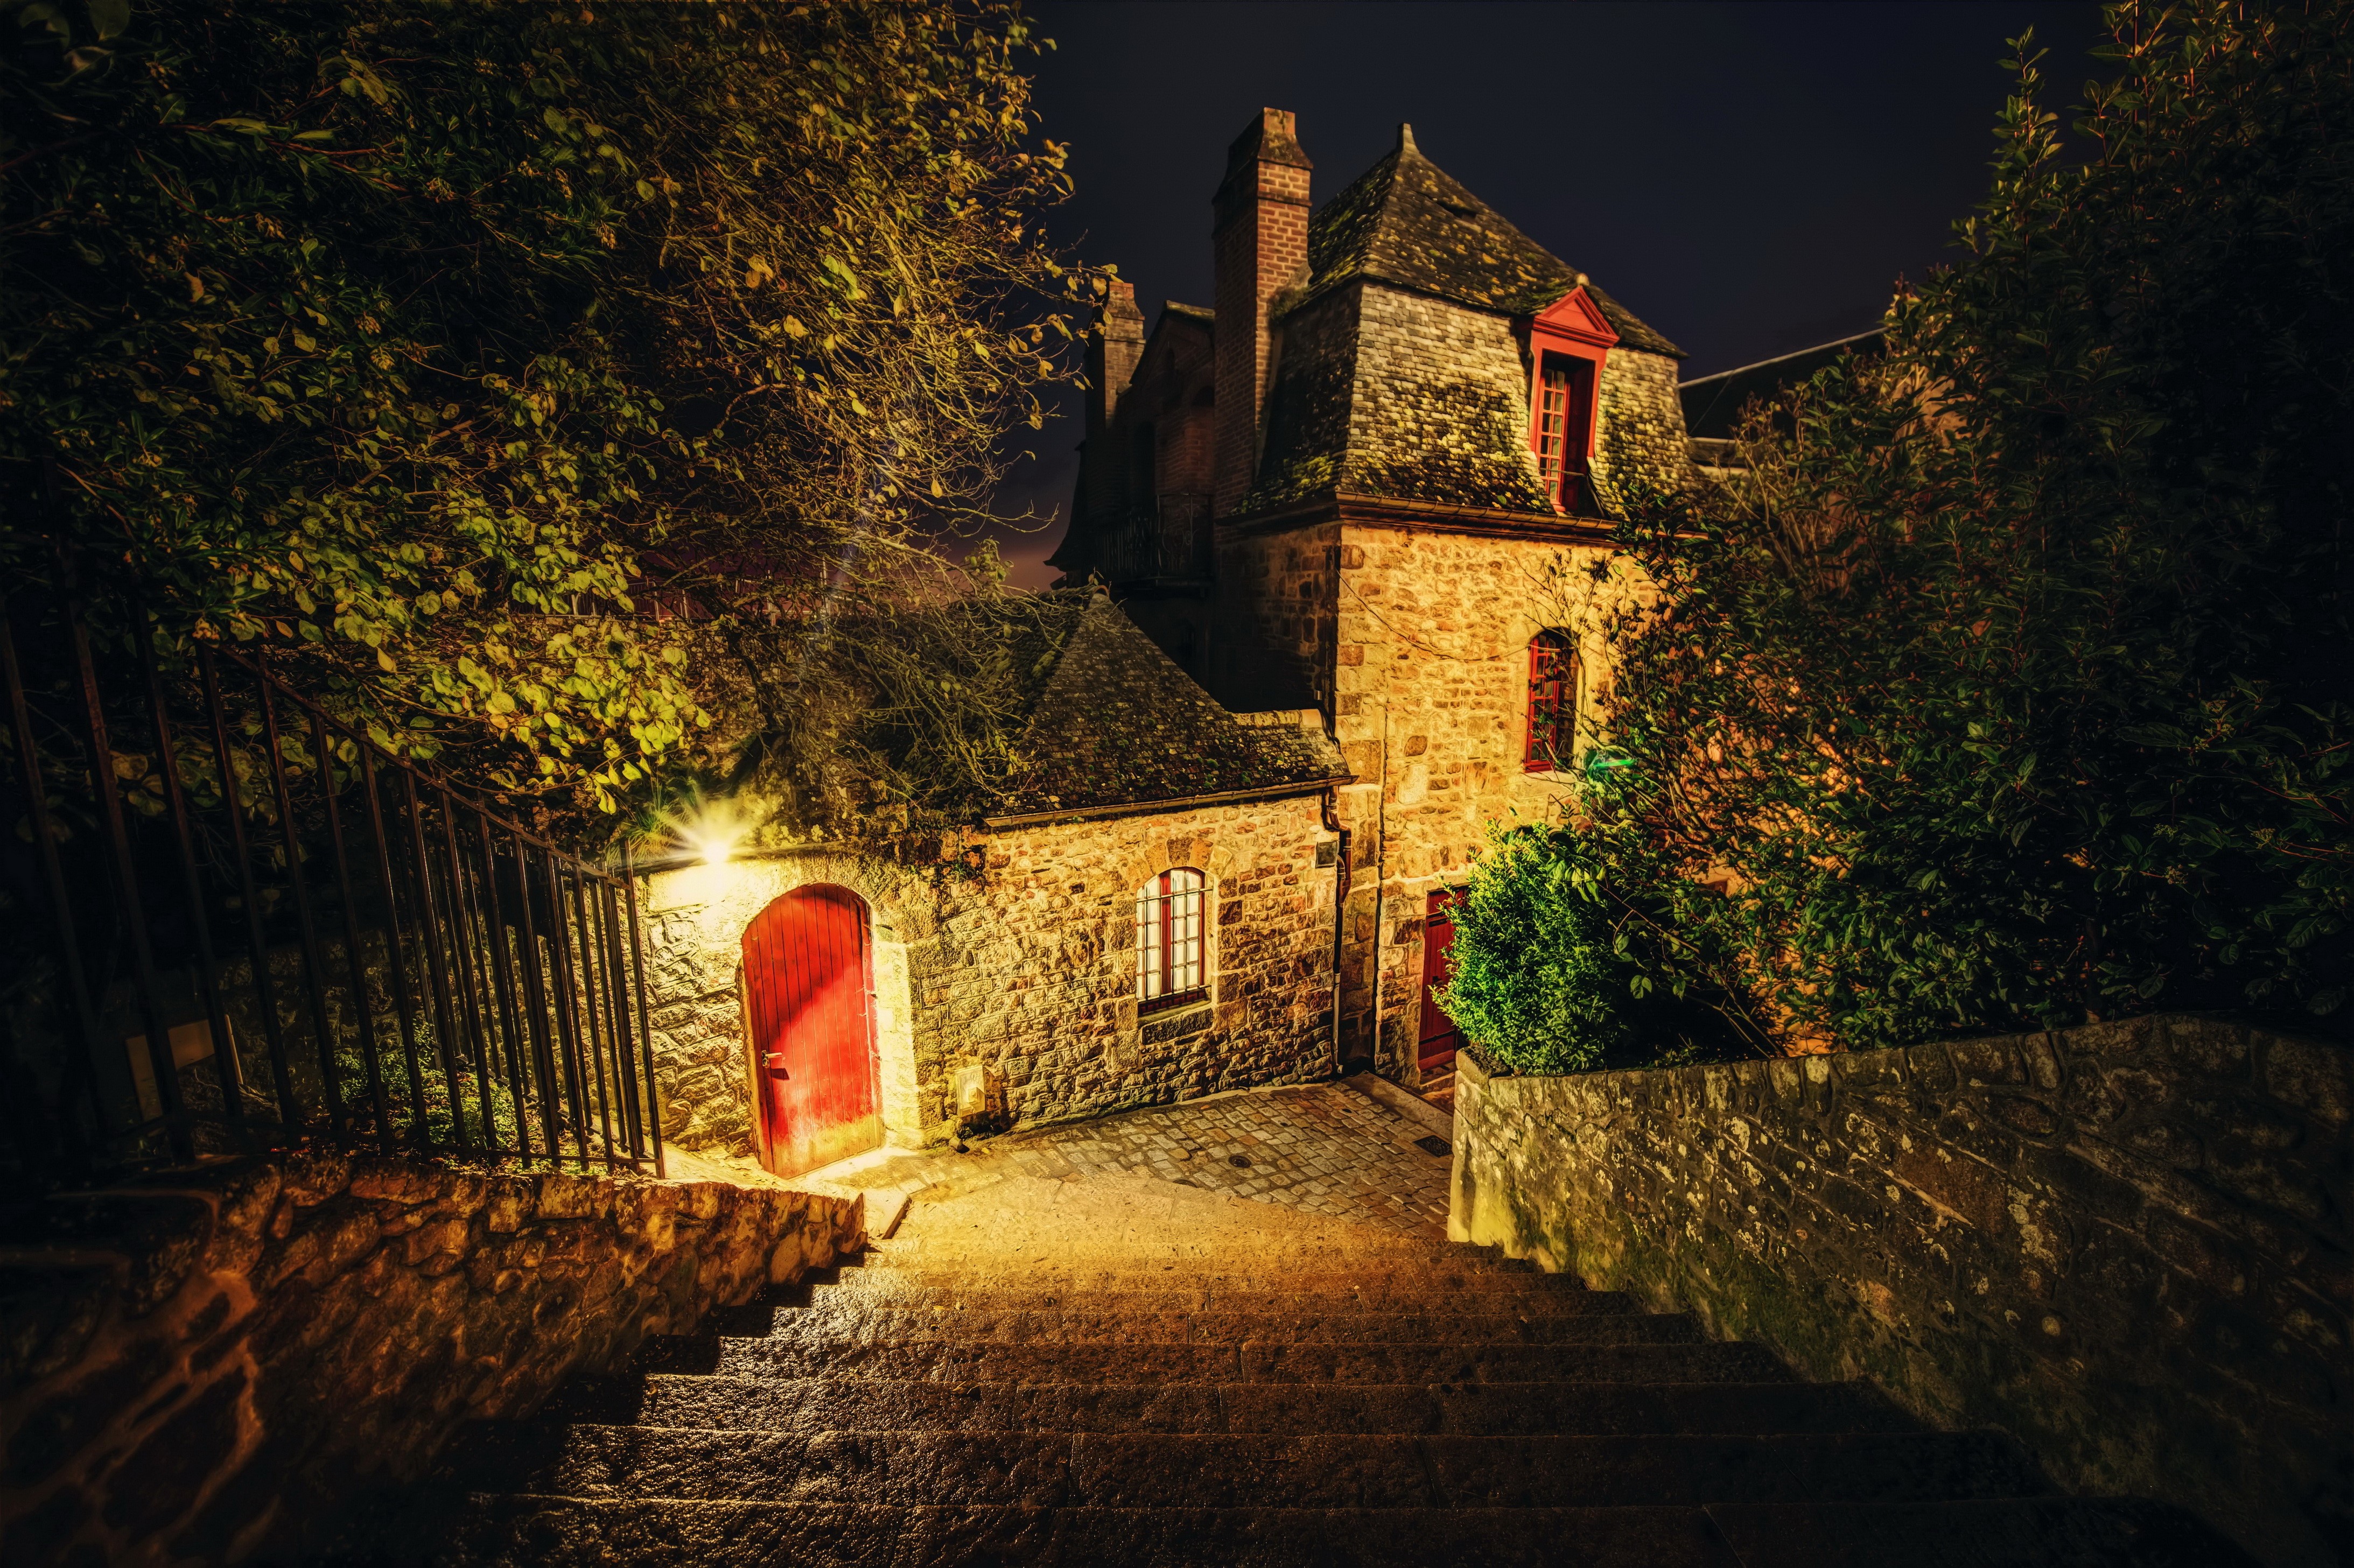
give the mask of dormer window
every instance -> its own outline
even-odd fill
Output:
[[[1548,500],[1559,514],[1592,517],[1599,509],[1591,479],[1598,389],[1608,352],[1618,339],[1582,285],[1535,318],[1531,332],[1532,371],[1530,443]]]
[[[1538,382],[1535,443],[1542,480],[1557,510],[1566,515],[1590,514],[1593,508],[1586,480],[1593,423],[1592,409],[1593,362],[1583,358],[1549,351],[1543,355]]]

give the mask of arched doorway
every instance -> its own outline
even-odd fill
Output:
[[[880,1145],[883,1139],[875,1045],[872,959],[866,908],[857,895],[838,885],[822,885],[799,888],[774,900],[748,926],[742,938],[743,991],[757,1142],[763,1165],[780,1177],[797,1174]]]

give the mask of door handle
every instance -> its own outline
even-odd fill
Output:
[[[765,1058],[765,1067],[781,1076],[787,1076],[785,1054],[780,1052],[768,1052]]]

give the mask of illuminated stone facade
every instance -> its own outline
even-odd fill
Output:
[[[928,865],[804,848],[656,873],[645,887],[658,1086],[668,1136],[691,1146],[749,1151],[752,1111],[739,1001],[739,946],[745,927],[773,900],[794,888],[826,883],[852,889],[872,915],[876,1048],[886,1141],[907,1148],[940,1142],[960,1128],[953,1086],[959,1068],[981,1067],[991,1108],[976,1125],[1019,1128],[1244,1086],[1310,1081],[1331,1073],[1334,862],[1318,791],[1272,799],[981,830]],[[1206,1000],[1139,1018],[1134,927],[1136,894],[1150,877],[1182,865],[1205,873],[1208,938]]]
[[[1491,822],[1546,816],[1566,780],[1527,767],[1531,640],[1561,632],[1579,652],[1575,707],[1591,726],[1607,675],[1603,625],[1647,589],[1613,554],[1613,525],[1649,495],[1695,482],[1678,389],[1679,351],[1588,278],[1551,255],[1423,156],[1405,127],[1394,150],[1315,213],[1289,251],[1283,249],[1306,164],[1290,116],[1267,110],[1233,144],[1219,211],[1220,236],[1235,232],[1236,192],[1273,192],[1247,255],[1220,238],[1216,312],[1170,303],[1133,352],[1142,318],[1126,293],[1110,301],[1071,528],[1053,559],[1076,581],[1103,580],[1148,631],[1230,709],[1314,708],[1354,776],[1335,800],[1353,861],[1340,966],[1342,1056],[1413,1085],[1425,1013],[1424,934],[1429,895],[1463,881]],[[1568,311],[1588,323],[1599,372],[1579,420],[1584,484],[1565,487],[1532,450],[1532,397],[1544,323]],[[1153,502],[1214,488],[1209,569],[1185,577],[1136,571],[1137,561],[1170,559],[1192,513]],[[1264,377],[1208,376],[1231,343],[1267,345]],[[1140,541],[1158,521],[1166,535],[1157,556]]]

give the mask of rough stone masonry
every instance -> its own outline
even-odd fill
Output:
[[[2329,1564],[2354,1553],[2354,1264],[2348,1223],[2354,1194],[2354,1053],[2219,1019],[2161,1016],[2065,1032],[1728,1065],[1559,1076],[1459,1076],[1451,1233],[1702,1317],[1720,1336],[1764,1341],[1811,1379],[1871,1378],[1917,1415],[1944,1427],[1999,1427],[2028,1445],[2060,1485],[2084,1492],[2155,1495],[2200,1510],[2270,1563]]]
[[[461,1422],[524,1415],[575,1372],[614,1370],[648,1335],[692,1333],[705,1313],[830,1262],[859,1241],[858,1200],[711,1183],[493,1172],[420,1161],[315,1154],[226,1163],[105,1191],[55,1195],[9,1211],[0,1242],[0,1533],[8,1563],[178,1564],[298,1555],[354,1497],[416,1480]]]

